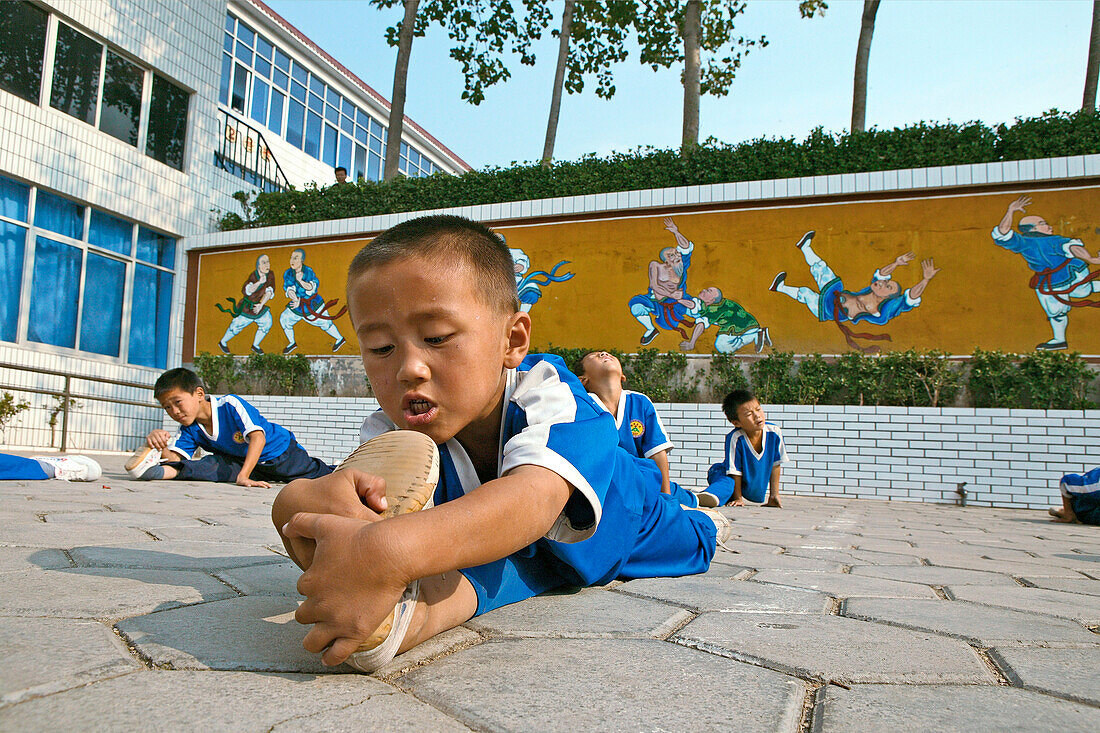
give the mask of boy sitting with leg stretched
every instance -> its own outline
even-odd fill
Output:
[[[126,463],[125,468],[131,477],[140,480],[175,479],[199,481],[232,482],[244,486],[270,488],[270,481],[284,482],[299,478],[316,478],[330,473],[332,468],[318,459],[310,457],[287,429],[266,419],[249,403],[237,395],[216,396],[207,394],[199,376],[186,368],[175,368],[163,373],[154,384],[154,396],[171,418],[182,426],[174,438],[165,430],[154,430],[146,437],[146,445],[138,449]],[[198,460],[191,460],[199,447],[210,453]]]
[[[360,251],[349,267],[347,301],[369,381],[382,409],[366,419],[360,435],[366,442],[329,477],[291,483],[277,496],[272,516],[290,556],[305,570],[297,587],[307,598],[295,614],[300,623],[313,625],[302,644],[332,666],[346,660],[362,671],[371,672],[402,652],[479,614],[562,585],[595,585],[615,579],[702,573],[708,568],[726,518],[681,508],[671,497],[648,485],[635,460],[619,449],[612,416],[596,405],[559,358],[528,354],[531,316],[519,310],[509,249],[485,226],[454,216],[431,216],[404,222],[381,234]],[[421,487],[433,484],[438,445],[438,482],[430,498]]]
[[[625,376],[619,359],[604,350],[585,354],[580,363],[581,372],[580,380],[594,400],[614,416],[620,446],[632,455],[643,460],[642,470],[657,471],[660,475],[661,493],[670,494],[681,504],[688,507],[718,507],[716,497],[705,492],[698,494],[684,489],[678,484],[670,480],[668,455],[674,446],[669,438],[651,400],[644,394],[624,389]]]
[[[772,507],[781,507],[779,492],[781,464],[789,462],[782,434],[778,426],[766,421],[764,411],[756,397],[746,390],[735,390],[724,398],[722,405],[723,412],[735,429],[728,434],[725,441],[725,453],[723,461],[712,465],[708,472],[708,493],[716,496],[718,501],[727,505],[743,506],[745,499]]]
[[[1060,483],[1060,489],[1063,505],[1061,509],[1053,508],[1048,510],[1054,521],[1069,523],[1079,522],[1085,524],[1100,525],[1100,466],[1082,474],[1065,474]]]

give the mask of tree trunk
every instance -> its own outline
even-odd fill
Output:
[[[384,163],[384,180],[389,181],[396,177],[399,171],[400,150],[403,128],[407,76],[413,38],[415,21],[419,0],[404,0],[404,17],[398,35],[398,52],[396,61],[387,135],[386,153]]]
[[[864,0],[860,34],[858,42],[854,76],[851,132],[865,130],[867,81],[867,71],[870,51],[876,16],[880,0]]]
[[[571,25],[574,4],[574,0],[566,0],[561,24],[556,72],[541,164],[543,168],[549,168],[553,157],[566,67],[569,53]]]
[[[1086,110],[1093,110],[1096,106],[1097,78],[1100,71],[1100,0],[1094,0],[1092,24],[1084,90],[1082,108]]]
[[[684,88],[683,123],[681,155],[686,154],[698,144],[699,128],[700,82],[701,67],[700,48],[701,20],[701,0],[688,0],[685,10],[683,24],[681,31],[684,44],[684,63],[683,84]]]

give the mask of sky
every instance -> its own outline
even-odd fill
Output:
[[[960,123],[979,120],[991,125],[1054,110],[1073,111],[1081,106],[1093,4],[1090,0],[883,0],[878,11],[869,63],[866,126],[890,129],[922,121]],[[816,127],[842,133],[850,126],[853,71],[863,0],[830,0],[824,17],[800,19],[797,0],[747,0],[745,13],[738,17],[736,34],[769,41],[765,48],[753,48],[745,58],[727,97],[703,97],[700,110],[700,141],[712,136],[725,144],[765,137],[803,138]],[[533,47],[538,61],[533,68],[521,64],[517,56],[505,59],[512,78],[488,89],[479,107],[462,101],[463,79],[459,64],[448,56],[452,42],[438,25],[413,42],[405,113],[475,169],[539,160],[543,149],[558,43],[548,34]],[[600,156],[647,147],[678,148],[681,140],[683,96],[679,69],[654,71],[639,63],[636,46],[625,61],[613,67],[617,92],[610,101],[596,97],[594,80],[579,94],[563,96],[555,153],[557,160],[575,160],[589,153]],[[378,10],[363,0],[264,0],[273,9],[385,97],[391,98],[396,50],[385,43],[385,29],[401,20],[401,9]],[[556,28],[563,3],[554,3]]]

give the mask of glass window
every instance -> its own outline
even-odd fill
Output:
[[[345,97],[342,97],[342,103],[341,110],[342,114],[350,117],[354,117],[355,109],[354,105]]]
[[[129,256],[132,249],[133,224],[126,221],[97,210],[93,208],[90,216],[88,242],[92,244],[122,255]]]
[[[292,80],[290,92],[293,97],[304,104],[306,100],[306,90],[304,86],[295,81]]]
[[[350,138],[340,134],[339,141],[338,165],[344,167],[350,173],[352,170],[352,143]],[[355,178],[349,175],[353,180]]]
[[[363,111],[356,107],[354,116],[356,124],[365,128],[369,129],[370,125],[370,118]]]
[[[370,131],[372,135],[380,139],[383,137],[383,129],[381,124],[377,121],[372,118],[370,120]]]
[[[50,106],[90,124],[94,124],[99,87],[100,68],[103,46],[85,35],[63,24],[58,25]]]
[[[125,286],[126,263],[90,252],[87,257],[85,281],[81,303],[80,350],[115,357],[119,356],[123,298]]]
[[[257,77],[253,83],[251,114],[252,119],[262,124],[266,123],[267,114],[268,84]]]
[[[225,30],[230,33],[234,33],[236,23],[236,19],[232,15],[227,13],[225,25]]]
[[[324,104],[321,98],[317,95],[311,93],[308,98],[308,106],[313,112],[322,113]]]
[[[285,73],[276,69],[273,75],[273,79],[275,86],[286,91],[288,88],[289,78]]]
[[[367,133],[366,129],[362,127],[357,125],[355,128],[355,139],[359,142],[365,145],[367,142]]]
[[[46,12],[26,2],[0,2],[0,88],[33,103],[38,104],[41,86],[43,61],[46,44],[46,36],[48,16]]]
[[[309,74],[305,67],[302,66],[299,62],[295,61],[291,73],[292,78],[303,86],[307,86],[309,82]]]
[[[285,104],[285,98],[283,94],[273,89],[271,93],[270,103],[269,118],[267,125],[272,131],[279,135],[282,135],[282,121],[283,111]]]
[[[310,92],[318,95],[323,98],[326,93],[326,86],[316,74],[311,74],[309,85]]]
[[[101,130],[132,146],[137,144],[142,95],[145,74],[144,70],[108,49],[106,61],[102,103],[99,126]]]
[[[381,156],[382,150],[382,142],[376,137],[371,136],[369,143],[369,147],[371,151]]]
[[[337,144],[338,134],[335,128],[326,124],[324,127],[324,138],[323,161],[331,167],[335,167],[337,158]]]
[[[350,117],[345,116],[341,116],[340,120],[340,124],[342,131],[346,133],[350,136],[354,134],[355,127],[353,122]]]
[[[246,46],[238,39],[236,46],[236,57],[242,61],[246,65],[251,65],[253,55],[251,49]]]
[[[235,68],[230,107],[244,114],[247,95],[249,72],[241,64],[236,64]]]
[[[16,341],[22,281],[26,228],[6,222],[0,222],[0,340],[11,342]]]
[[[255,47],[257,55],[262,58],[270,60],[272,56],[273,46],[267,39],[260,35],[257,35]]]
[[[301,103],[295,100],[290,100],[289,105],[287,119],[286,140],[292,145],[300,149],[303,145],[304,135],[304,118],[305,108]]]
[[[254,66],[258,74],[262,75],[266,78],[270,78],[271,74],[271,63],[258,57],[254,61]]]
[[[222,69],[220,93],[219,99],[222,104],[229,105],[229,97],[231,82],[231,77],[233,69],[233,62],[232,57],[227,54],[223,54],[222,61]]]
[[[335,125],[339,123],[340,115],[338,109],[331,105],[325,105],[325,119]]]
[[[39,190],[37,194],[34,221],[35,226],[75,239],[83,239],[83,223],[84,207],[74,202],[47,192]]]
[[[354,161],[355,161],[353,178],[365,178],[367,173],[366,168],[366,160],[367,152],[363,145],[355,145]]]
[[[289,72],[290,66],[290,61],[289,56],[276,47],[274,52],[275,58],[275,66],[285,72]]]
[[[153,158],[174,168],[182,171],[190,94],[183,89],[154,73],[151,94],[146,153]]]
[[[234,37],[229,33],[225,33],[223,41],[223,50],[231,55],[233,53],[234,45]]]
[[[27,338],[32,341],[68,348],[75,348],[77,312],[76,305],[79,292],[82,249],[38,236],[36,240]]]
[[[380,170],[381,166],[381,158],[376,153],[372,152],[369,156],[367,174],[368,180],[375,181],[381,180]]]
[[[131,318],[129,338],[128,361],[133,364],[162,369],[166,367],[167,360],[173,274],[139,264],[135,266],[133,290],[131,304],[131,313],[143,313],[148,315],[142,318]]]
[[[30,187],[6,177],[0,177],[0,215],[23,222],[27,222]]]
[[[140,260],[165,267],[174,267],[175,261],[175,250],[176,240],[170,237],[139,226],[138,233],[136,257]]]
[[[341,95],[332,87],[328,87],[325,94],[326,102],[331,105],[335,106],[338,111],[341,105]]]
[[[243,22],[238,22],[237,27],[237,32],[236,34],[239,40],[243,42],[247,47],[252,47],[253,45],[255,35],[252,29]]]
[[[305,139],[303,150],[314,157],[319,159],[322,129],[322,122],[320,116],[310,111],[307,116]]]

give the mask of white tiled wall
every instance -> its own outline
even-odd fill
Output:
[[[1063,473],[1079,473],[1100,464],[1100,411],[995,410],[991,409],[768,405],[768,419],[782,428],[792,463],[784,469],[781,490],[784,494],[945,503],[955,503],[957,485],[964,481],[969,505],[1027,508],[1041,508],[1059,503],[1058,483]],[[312,398],[269,396],[247,396],[262,414],[292,430],[307,451],[331,463],[339,460],[358,445],[359,427],[364,417],[377,408],[376,400],[365,398]],[[676,447],[670,458],[671,478],[686,488],[704,489],[708,467],[722,458],[724,438],[730,427],[717,404],[657,404],[657,408]]]

